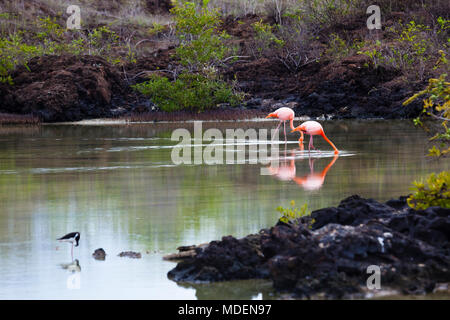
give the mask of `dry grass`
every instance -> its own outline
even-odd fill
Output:
[[[156,23],[164,25],[170,24],[172,20],[169,14],[160,13],[152,13],[147,7],[145,0],[117,0],[99,1],[77,0],[4,0],[0,2],[0,13],[13,13],[18,14],[18,18],[15,24],[23,28],[27,25],[27,22],[34,21],[39,17],[56,17],[59,24],[64,26],[69,14],[65,13],[69,5],[79,5],[81,12],[82,28],[94,28],[102,25],[106,25],[110,26],[112,30],[128,27],[149,27]]]
[[[210,0],[209,7],[219,8],[224,16],[232,15],[236,17],[241,17],[250,14],[255,15],[267,15],[270,17],[277,14],[285,12],[286,8],[294,9],[300,6],[301,0]],[[195,2],[200,4],[203,0],[192,0]]]
[[[165,48],[171,45],[174,40],[171,31],[172,19],[166,8],[154,11],[158,5],[158,1],[162,2],[167,0],[105,0],[101,1],[75,0],[0,0],[0,36],[7,38],[11,35],[20,34],[26,44],[33,45],[41,44],[42,40],[37,40],[36,33],[38,29],[39,19],[49,17],[65,30],[67,20],[69,16],[66,12],[69,5],[79,5],[81,12],[81,38],[89,32],[104,25],[118,36],[118,44],[112,56],[117,60],[115,56],[120,56],[122,61],[132,61],[131,59],[151,54],[161,47]],[[56,42],[70,43],[74,39],[80,37],[80,33],[72,32],[65,32],[62,38],[57,38]],[[161,33],[150,32],[155,24],[159,26],[157,30],[165,30]],[[148,5],[151,1],[152,6]]]

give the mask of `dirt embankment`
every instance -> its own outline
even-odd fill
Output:
[[[347,58],[338,63],[325,61],[312,63],[302,68],[298,74],[290,74],[280,62],[263,58],[258,60],[237,63],[226,70],[225,76],[229,78],[236,77],[239,87],[248,94],[248,99],[239,108],[221,107],[221,112],[216,112],[219,120],[221,114],[242,114],[244,118],[249,114],[256,115],[281,106],[289,106],[300,116],[320,117],[330,115],[334,118],[409,118],[416,117],[421,110],[421,104],[417,102],[406,107],[401,104],[414,91],[396,78],[396,71],[382,70],[373,70],[365,66],[368,58],[359,55]],[[152,120],[178,118],[171,115],[163,116],[150,101],[132,90],[130,84],[142,81],[151,73],[160,70],[169,70],[172,66],[171,49],[159,50],[152,57],[139,59],[137,63],[120,69],[110,64],[100,57],[86,56],[46,56],[32,59],[28,64],[28,68],[20,67],[12,74],[14,85],[0,84],[0,113],[29,114],[40,118],[43,122],[70,121],[102,117],[128,116],[132,119],[143,119]],[[188,117],[197,118],[194,113],[182,113]]]
[[[184,259],[172,270],[168,274],[169,278],[178,282],[196,282],[259,278],[271,279],[275,288],[280,291],[290,293],[299,298],[309,298],[320,295],[330,298],[363,297],[368,277],[367,268],[372,265],[380,266],[382,289],[394,288],[405,294],[420,294],[432,292],[438,284],[450,282],[450,210],[437,207],[431,207],[424,211],[416,211],[407,207],[405,197],[395,200],[391,200],[384,204],[357,196],[351,196],[341,202],[339,206],[314,211],[310,218],[303,218],[288,224],[280,222],[270,229],[263,229],[259,233],[238,239],[231,236],[223,237],[221,241],[213,241],[208,244],[196,247],[183,247],[179,249],[190,248],[191,254],[180,254]]]
[[[20,114],[33,114],[46,122],[61,121],[74,121],[89,118],[104,117],[111,116],[129,91],[120,72],[101,57],[85,56],[42,56],[31,60],[28,65],[19,67],[12,75],[14,82],[12,86],[4,85],[0,86],[0,92],[2,96],[1,109],[5,112]]]

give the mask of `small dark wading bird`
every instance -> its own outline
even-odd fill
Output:
[[[72,244],[71,251],[71,255],[73,260],[73,253],[74,243],[76,247],[77,246],[79,245],[80,235],[80,233],[78,232],[74,232],[67,234],[57,240],[61,242],[68,242]]]

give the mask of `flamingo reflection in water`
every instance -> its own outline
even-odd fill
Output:
[[[297,177],[296,173],[295,158],[295,150],[292,150],[291,159],[287,159],[287,158],[285,153],[285,159],[280,163],[278,167],[272,166],[268,167],[269,171],[271,175],[282,181],[293,181],[306,190],[310,191],[317,190],[321,188],[325,180],[327,173],[337,160],[339,156],[336,153],[327,166],[319,173],[314,173],[314,162],[316,159],[309,157],[309,161],[310,173],[307,175],[301,177]],[[303,152],[303,147],[299,149]]]

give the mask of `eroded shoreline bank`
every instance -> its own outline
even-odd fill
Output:
[[[27,66],[20,66],[12,73],[13,85],[0,83],[0,123],[34,123],[73,122],[83,120],[101,118],[122,118],[134,121],[176,121],[180,119],[223,120],[246,119],[250,117],[262,116],[280,107],[291,107],[297,115],[315,118],[346,119],[367,119],[371,118],[402,119],[417,117],[422,108],[419,101],[403,107],[402,102],[418,88],[406,88],[404,83],[393,79],[390,73],[371,70],[366,67],[367,59],[362,56],[351,57],[339,63],[319,62],[309,65],[295,78],[281,70],[261,74],[262,70],[278,67],[269,61],[257,61],[257,65],[240,65],[228,71],[230,77],[234,74],[239,75],[238,85],[248,96],[238,107],[224,104],[203,112],[191,111],[163,112],[149,100],[132,89],[122,70],[98,56],[76,56],[65,55],[38,57],[31,59]],[[164,59],[160,61],[157,55],[154,61],[162,63]],[[161,51],[158,55],[167,55]]]

